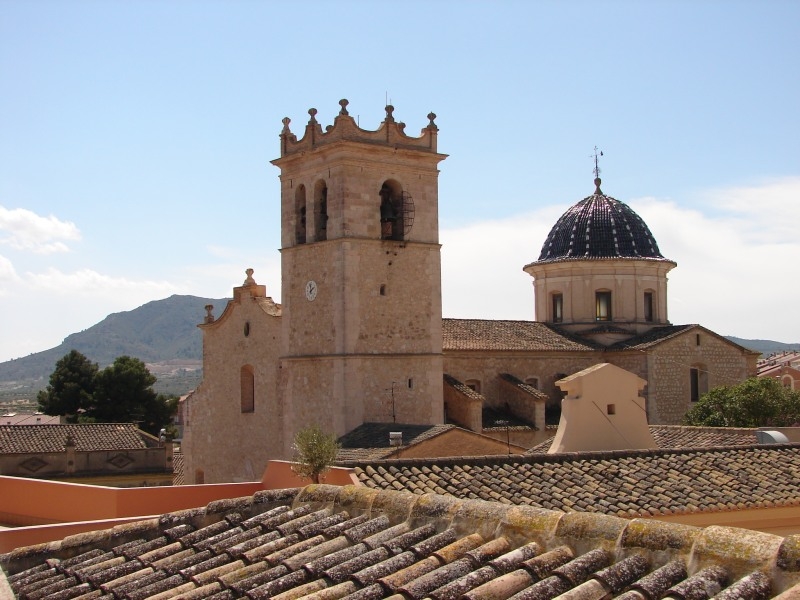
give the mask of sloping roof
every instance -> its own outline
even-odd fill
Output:
[[[528,321],[466,319],[444,318],[443,323],[443,350],[484,350],[507,351],[594,351],[599,349],[590,342],[573,337],[545,323]]]
[[[401,432],[404,447],[416,444],[454,428],[454,425],[414,425],[391,423],[365,423],[339,438],[341,446],[336,462],[364,460],[375,460],[386,457],[396,451],[397,447],[390,446],[389,437],[390,432]]]
[[[759,443],[756,433],[757,428],[736,428],[702,427],[671,425],[649,425],[650,431],[659,448],[664,449],[677,449],[700,448],[705,449],[735,446],[752,446]],[[546,454],[550,448],[552,441],[552,437],[529,449],[525,454]]]
[[[188,510],[98,532],[74,535],[58,542],[14,550],[0,559],[14,594],[23,598],[168,598],[258,599],[331,598],[498,598],[550,598],[571,591],[571,598],[604,598],[630,591],[629,599],[672,597],[701,600],[724,590],[718,598],[752,600],[797,591],[800,536],[780,536],[717,526],[705,528],[643,520],[630,521],[609,516],[560,512],[429,495],[422,497],[402,492],[321,485],[298,490],[263,491],[252,497],[212,502],[204,509]]]
[[[640,335],[614,344],[608,347],[607,350],[644,350],[677,336],[699,325],[673,325],[656,327]]]
[[[54,424],[60,424],[61,420],[61,417],[57,416],[46,415],[42,413],[26,414],[8,413],[0,416],[0,425],[31,425]]]
[[[800,506],[800,444],[685,450],[646,450],[511,456],[441,458],[434,460],[404,459],[356,465],[356,473],[362,484],[379,489],[407,489],[417,494],[430,493],[447,494],[463,498],[495,500],[511,504],[528,505],[557,510],[596,512],[620,516],[658,515],[780,506]]]
[[[108,424],[70,424],[48,425],[0,425],[0,453],[30,453],[63,452],[68,436],[72,439],[78,451],[122,450],[144,448],[156,444],[156,440],[130,423],[110,423]]]

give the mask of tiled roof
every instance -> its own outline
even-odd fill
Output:
[[[529,351],[593,351],[598,349],[589,342],[580,340],[542,322],[523,321],[465,319],[444,318],[443,323],[443,351],[464,350]]]
[[[53,424],[60,424],[61,417],[57,416],[46,415],[42,413],[26,414],[8,413],[0,416],[0,425],[30,425]]]
[[[156,439],[143,432],[130,423],[112,423],[108,424],[71,424],[49,425],[0,425],[0,453],[28,453],[63,452],[68,436],[74,441],[77,451],[125,450],[148,447],[157,443]]]
[[[337,461],[377,460],[386,457],[396,451],[399,448],[390,446],[389,437],[390,432],[401,432],[404,447],[416,444],[454,428],[454,425],[414,425],[391,423],[365,423],[339,438],[341,447],[337,457]]]
[[[443,376],[444,385],[451,387],[456,390],[462,395],[475,400],[484,401],[483,395],[468,386],[464,383],[449,374],[445,373]]]
[[[660,515],[782,506],[800,506],[800,444],[684,450],[647,450],[512,456],[441,458],[433,460],[403,459],[354,465],[360,482],[372,488],[406,489],[417,494],[430,493],[447,494],[462,498],[496,500],[504,503],[536,506],[555,510],[596,512],[620,516]]]
[[[694,327],[698,327],[698,325],[693,325],[672,325],[654,328],[640,335],[614,344],[608,347],[607,350],[644,350],[676,336]]]
[[[422,497],[402,492],[322,485],[298,490],[264,491],[252,497],[214,502],[203,509],[188,510],[104,531],[71,536],[59,542],[18,549],[0,558],[13,593],[20,598],[197,599],[368,599],[543,598],[597,599],[616,596],[628,600],[651,600],[664,597],[697,600],[710,598],[756,600],[799,591],[800,536],[786,537],[718,526],[703,528],[646,520],[630,521],[609,516],[560,512],[429,495]]]
[[[751,446],[759,443],[756,433],[758,430],[754,428],[728,428],[661,425],[650,425],[649,429],[659,448],[668,449],[702,448],[704,449],[735,446]],[[550,448],[552,441],[552,437],[529,449],[525,454],[546,454]]]
[[[601,180],[595,179],[596,189],[594,193],[569,208],[558,220],[549,233],[541,249],[539,261],[552,261],[562,259],[607,258],[635,258],[664,259],[652,234],[647,225],[636,212],[624,203],[602,193],[599,186]]]

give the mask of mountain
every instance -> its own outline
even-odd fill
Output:
[[[800,342],[794,343],[785,343],[768,340],[755,339],[755,340],[744,339],[732,336],[723,336],[727,339],[737,344],[761,353],[765,357],[773,353],[800,349]]]
[[[57,347],[17,359],[0,363],[0,382],[48,379],[57,361],[72,349],[78,350],[102,368],[112,363],[118,356],[127,355],[138,358],[147,363],[178,362],[185,361],[198,362],[202,360],[202,335],[197,327],[206,314],[204,306],[210,304],[215,305],[215,312],[218,317],[227,303],[228,299],[210,299],[187,295],[174,295],[168,298],[150,302],[130,311],[114,313],[88,329],[70,335]]]

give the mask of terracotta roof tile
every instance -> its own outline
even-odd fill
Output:
[[[453,496],[542,507],[547,509],[601,513],[630,517],[634,516],[729,510],[767,506],[799,506],[800,496],[795,483],[800,476],[800,444],[671,450],[649,450],[573,453],[541,455],[443,458],[435,459],[402,459],[353,465],[360,482],[372,488],[393,489],[396,484],[417,494],[433,491]],[[465,469],[469,469],[469,476],[458,475]]]
[[[72,438],[78,452],[91,451],[141,449],[157,445],[157,439],[136,428],[133,423],[112,423],[108,424],[68,424],[46,425],[0,425],[0,453],[36,453],[63,452],[68,438]]]
[[[444,318],[443,323],[443,348],[444,352],[462,350],[529,351],[557,350],[568,351],[594,351],[598,349],[589,341],[581,340],[545,323],[525,321],[464,319]]]
[[[137,524],[68,538],[60,542],[16,550],[0,557],[11,591],[19,598],[172,598],[275,598],[279,600],[339,598],[401,598],[447,600],[458,598],[546,598],[565,593],[564,600],[609,597],[622,593],[625,599],[659,598],[668,593],[685,598],[705,598],[719,590],[722,598],[758,599],[797,590],[800,536],[782,537],[720,527],[700,528],[653,521],[629,521],[593,514],[569,514],[438,496],[421,496],[322,485],[309,487],[288,496],[281,490],[234,502],[210,504],[205,510],[183,511]],[[212,538],[234,540],[250,529],[258,533],[247,542],[268,536],[249,559],[246,554],[231,555],[222,545],[211,543]],[[345,519],[333,527],[311,529],[309,521],[327,523],[335,515]],[[173,563],[157,564],[169,557],[176,559]],[[372,551],[361,538],[376,546]]]

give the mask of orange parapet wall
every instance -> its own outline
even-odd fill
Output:
[[[123,522],[190,508],[202,507],[215,500],[251,496],[260,490],[303,487],[309,484],[308,480],[299,477],[292,472],[291,463],[283,461],[270,461],[261,481],[256,482],[136,488],[117,488],[14,477],[0,476],[0,524],[13,527],[0,531],[0,554],[18,547],[60,539],[68,535],[107,528]],[[326,475],[323,482],[334,485],[360,485],[351,469],[333,468]]]

